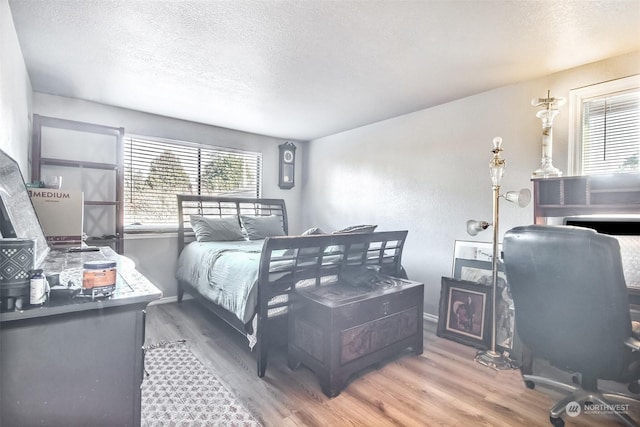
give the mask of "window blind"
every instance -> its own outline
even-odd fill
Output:
[[[124,137],[124,215],[125,225],[159,225],[168,224],[177,225],[178,221],[176,194],[214,195],[236,197],[259,197],[261,190],[262,155],[259,153],[179,142],[131,137]]]
[[[582,174],[596,174],[635,171],[640,171],[640,89],[621,93],[584,100],[582,107]]]

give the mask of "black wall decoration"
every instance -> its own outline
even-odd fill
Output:
[[[286,143],[279,145],[279,187],[282,189],[290,189],[294,187],[295,183],[295,154],[296,146],[290,142],[286,142]]]

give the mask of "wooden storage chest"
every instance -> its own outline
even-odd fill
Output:
[[[301,289],[296,292],[289,321],[288,365],[294,370],[301,362],[317,375],[323,392],[330,397],[338,395],[352,374],[395,355],[410,347],[419,355],[423,350],[423,302],[424,284],[388,277],[372,288],[355,287],[340,283],[332,285]]]

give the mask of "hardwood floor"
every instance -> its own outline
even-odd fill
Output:
[[[560,395],[541,387],[531,390],[524,386],[518,370],[496,371],[474,362],[475,349],[435,336],[435,324],[425,321],[424,353],[419,356],[409,352],[355,376],[340,395],[330,400],[323,394],[313,373],[302,366],[293,372],[287,367],[286,349],[276,348],[271,351],[266,375],[261,380],[256,374],[255,358],[249,350],[246,339],[192,300],[151,306],[147,310],[147,344],[185,338],[197,358],[221,379],[265,426],[479,426],[549,426],[548,410]],[[618,424],[607,416],[582,414],[575,418],[565,417],[566,426],[613,426]],[[633,408],[631,416],[640,421],[640,408]]]

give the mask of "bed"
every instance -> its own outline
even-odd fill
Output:
[[[264,376],[267,364],[269,341],[279,333],[286,340],[286,315],[293,291],[302,286],[319,286],[337,281],[340,274],[374,270],[389,276],[406,277],[401,265],[401,257],[407,231],[361,232],[288,236],[288,221],[285,203],[282,199],[220,197],[209,196],[178,195],[179,226],[178,231],[179,256],[176,277],[178,286],[177,297],[180,303],[186,292],[247,337],[257,359],[257,372],[260,377]],[[207,224],[204,231],[201,226],[203,222]],[[238,236],[238,228],[242,233],[242,237]],[[213,229],[206,228],[213,223]]]

